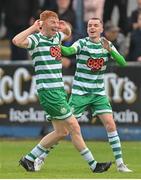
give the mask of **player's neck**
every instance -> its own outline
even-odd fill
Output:
[[[50,38],[53,36],[49,34],[45,31],[42,30],[40,31],[42,35],[47,37]]]
[[[96,37],[90,37],[90,41],[92,41],[94,43],[99,43],[100,42],[100,38],[99,37],[95,38]]]

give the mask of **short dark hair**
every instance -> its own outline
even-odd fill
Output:
[[[95,17],[91,18],[87,21],[92,20],[99,20],[102,25],[103,23],[102,19]]]

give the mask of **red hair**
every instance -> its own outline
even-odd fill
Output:
[[[44,21],[50,17],[54,17],[58,18],[58,17],[57,13],[56,13],[52,11],[44,10],[46,11],[43,11],[40,15],[40,20],[43,21]]]

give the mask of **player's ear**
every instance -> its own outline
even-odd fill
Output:
[[[44,22],[40,20],[39,23],[39,24],[40,27],[38,28],[42,29],[43,23]]]
[[[100,32],[103,33],[104,29],[102,24]]]

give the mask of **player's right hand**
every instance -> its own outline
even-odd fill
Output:
[[[42,28],[43,23],[44,22],[39,19],[35,21],[33,25],[36,29],[37,32],[40,32]]]

